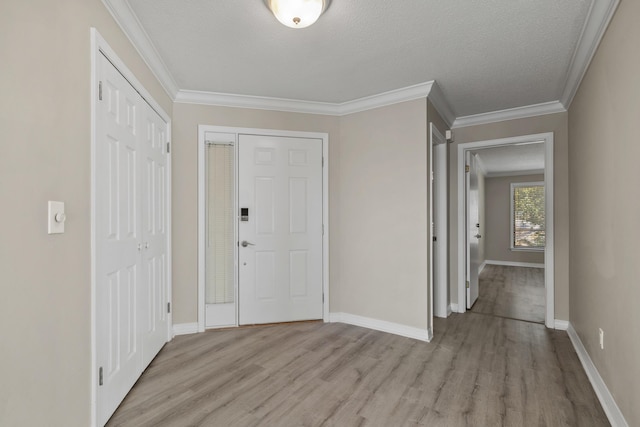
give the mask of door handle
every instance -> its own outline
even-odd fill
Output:
[[[244,247],[251,246],[255,246],[255,244],[247,241],[245,240],[241,242],[241,246]]]
[[[483,237],[479,234],[476,234],[475,237],[479,239],[479,238]]]

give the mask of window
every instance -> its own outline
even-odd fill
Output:
[[[544,186],[544,182],[526,182],[522,183],[511,183],[511,249],[543,250],[545,246],[545,209]]]
[[[235,262],[234,253],[235,249],[234,192],[234,146],[227,143],[213,143],[205,144],[206,162],[206,223],[205,296],[206,304],[228,304],[234,302],[234,269]]]

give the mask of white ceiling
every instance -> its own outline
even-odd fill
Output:
[[[152,48],[142,50],[158,52],[159,60],[147,60],[155,69],[164,67],[177,89],[333,103],[341,103],[434,80],[438,83],[456,117],[465,116],[560,100],[568,82],[576,72],[572,59],[580,50],[581,32],[589,27],[590,10],[616,1],[612,0],[592,4],[593,0],[446,0],[333,0],[329,8],[316,24],[306,29],[290,29],[279,23],[261,0],[103,0],[113,11],[119,3],[128,4],[136,19],[123,19],[122,15],[114,14],[134,42],[143,38],[131,36],[132,23],[141,26]],[[598,28],[586,49],[592,52],[604,29]],[[579,81],[591,56],[588,51],[583,69],[577,71]]]
[[[516,175],[521,174],[543,173],[545,165],[545,147],[544,142],[531,143],[510,145],[474,150],[473,153],[478,155],[486,176]]]

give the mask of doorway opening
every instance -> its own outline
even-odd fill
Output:
[[[536,268],[544,268],[544,272],[538,271],[544,283],[544,322],[547,327],[553,328],[555,324],[554,307],[554,279],[553,256],[554,252],[553,227],[553,133],[546,133],[508,138],[459,144],[457,164],[458,168],[458,292],[457,311],[463,313],[472,307],[478,294],[478,282],[471,283],[472,280],[483,279],[482,273],[484,266],[491,265],[494,270],[494,280],[499,269],[492,266],[515,268],[529,267]],[[512,253],[537,253],[541,262],[519,262],[489,259],[482,253],[483,247],[477,243],[486,237],[485,217],[481,217],[476,221],[470,221],[468,181],[467,167],[470,158],[482,159],[482,152],[499,151],[504,152],[520,149],[530,152],[537,150],[543,158],[544,163],[541,168],[521,168],[519,172],[512,171],[502,176],[520,174],[519,181],[533,181],[525,176],[536,173],[542,177],[544,197],[544,247],[515,248],[509,240],[515,235],[509,228],[511,237],[506,237],[498,243]],[[540,228],[529,221],[520,220],[519,225],[525,225],[532,229],[528,235],[541,234]],[[477,204],[483,206],[486,200],[481,194]],[[485,179],[480,179],[482,194],[485,189]],[[485,167],[479,159],[477,167],[481,171]],[[474,242],[477,245],[475,254],[472,249]],[[491,276],[488,269],[484,276]],[[506,222],[503,227],[509,227]],[[511,276],[516,273],[512,270]]]
[[[448,266],[448,199],[447,195],[448,181],[448,144],[444,135],[434,124],[430,122],[429,150],[430,156],[429,166],[430,186],[429,197],[432,244],[430,254],[430,288],[432,292],[432,315],[430,319],[430,329],[433,330],[433,316],[445,318],[450,314],[449,305]]]

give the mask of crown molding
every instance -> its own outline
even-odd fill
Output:
[[[101,0],[169,96],[176,102],[271,110],[340,116],[407,101],[428,97],[442,117],[451,127],[455,128],[535,116],[566,111],[570,105],[614,13],[618,6],[620,0],[592,0],[586,21],[572,58],[567,74],[561,98],[556,101],[456,118],[443,93],[434,81],[427,82],[342,103],[331,103],[197,91],[181,90],[126,0]]]
[[[520,107],[472,115],[459,117],[453,122],[453,128],[459,128],[516,119],[525,118],[555,113],[559,113],[567,111],[563,104],[557,101],[543,103]]]
[[[183,103],[242,108],[291,112],[312,114],[331,115],[339,115],[336,108],[339,104],[278,98],[211,92],[203,91],[183,90],[179,90],[175,98],[175,103]]]
[[[428,97],[432,104],[449,127],[451,127],[455,121],[456,116],[445,97],[440,87],[435,80],[433,83],[431,90],[428,95]]]
[[[167,67],[155,48],[148,35],[135,15],[126,0],[101,0],[132,44],[171,99],[174,100],[179,89]]]
[[[619,0],[592,0],[591,6],[571,61],[564,86],[564,89],[560,101],[567,109],[570,106],[592,59],[609,24],[619,4]]]
[[[434,85],[435,81],[431,81],[379,94],[341,103],[329,103],[267,97],[252,96],[200,91],[179,90],[175,98],[175,102],[231,107],[280,111],[337,116],[342,116],[394,104],[428,97]]]
[[[434,85],[435,81],[430,81],[374,95],[338,104],[337,105],[338,115],[346,115],[408,101],[425,98],[429,95]]]

